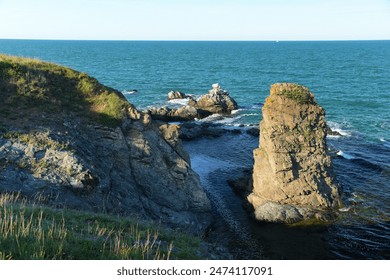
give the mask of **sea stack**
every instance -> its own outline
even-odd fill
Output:
[[[271,86],[270,95],[266,100],[262,110],[263,118],[260,124],[260,145],[254,152],[253,191],[248,197],[249,202],[253,205],[256,219],[262,221],[288,223],[292,223],[311,218],[325,219],[330,210],[340,206],[339,188],[336,181],[326,143],[326,126],[324,109],[317,104],[313,94],[306,87],[289,83],[279,83]]]

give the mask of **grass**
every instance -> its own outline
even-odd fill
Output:
[[[118,91],[100,84],[96,79],[85,74],[62,66],[33,59],[10,56],[0,54],[0,95],[2,102],[0,105],[0,114],[10,119],[16,119],[22,112],[24,117],[29,115],[30,111],[37,113],[45,112],[52,113],[63,113],[76,112],[78,115],[96,119],[96,121],[108,126],[117,126],[126,116],[127,110],[130,105],[122,94]],[[15,110],[8,110],[13,107]]]
[[[122,218],[106,215],[64,209],[60,211],[37,204],[31,203],[15,194],[0,194],[0,259],[23,259],[27,260],[36,259],[106,259],[197,259],[196,250],[200,245],[200,239],[189,235],[164,229],[154,224],[146,224],[122,217]]]
[[[295,101],[299,104],[306,104],[311,102],[311,96],[309,90],[305,87],[295,84],[294,83],[290,89],[284,89],[282,92],[283,95],[290,99]]]

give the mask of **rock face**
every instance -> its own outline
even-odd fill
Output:
[[[264,221],[277,222],[294,222],[304,219],[315,217],[320,219],[326,217],[326,209],[335,208],[340,206],[339,189],[335,180],[331,162],[325,141],[326,133],[325,112],[323,108],[316,104],[313,94],[305,87],[294,84],[283,83],[271,85],[270,95],[266,100],[262,110],[263,118],[260,124],[260,147],[254,151],[253,193],[247,197],[255,210],[256,219]]]
[[[189,157],[183,148],[179,138],[177,126],[151,120],[150,115],[140,112],[126,100],[120,92],[102,85],[92,78],[70,69],[47,63],[4,56],[0,56],[0,96],[2,100],[0,104],[0,192],[19,192],[23,196],[32,199],[38,198],[50,206],[116,214],[149,220],[157,220],[170,226],[183,228],[192,232],[203,233],[212,221],[211,204],[200,184],[198,175],[191,169]]]

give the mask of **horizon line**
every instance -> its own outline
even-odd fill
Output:
[[[32,38],[0,38],[0,40],[8,40],[31,41],[99,41],[104,42],[102,41],[123,42],[330,42],[363,41],[390,41],[390,39],[266,39],[262,40],[250,39],[239,40],[235,39],[213,39],[215,40],[209,39],[46,39],[38,38],[40,39]]]

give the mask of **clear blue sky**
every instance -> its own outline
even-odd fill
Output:
[[[0,0],[0,38],[39,39],[70,39],[133,40],[335,40],[390,39],[390,0]]]

